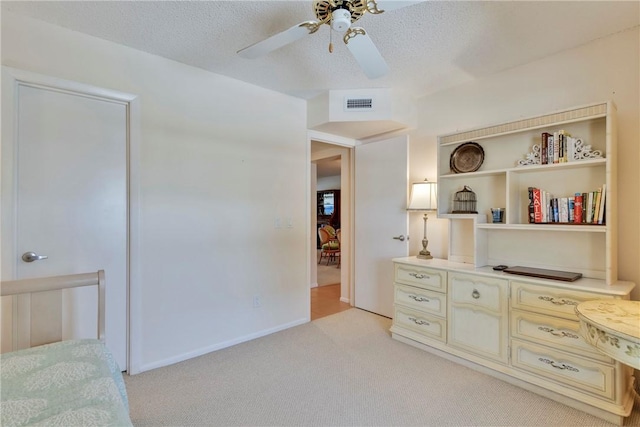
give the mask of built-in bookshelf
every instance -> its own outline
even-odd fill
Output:
[[[616,241],[617,228],[615,211],[616,201],[616,128],[615,107],[612,102],[604,102],[441,136],[438,140],[438,218],[449,218],[449,260],[473,264],[477,267],[502,264],[515,265],[579,272],[586,277],[600,279],[612,284],[617,280]],[[473,172],[455,173],[450,163],[456,149],[469,141],[481,145],[483,157],[480,167]],[[455,195],[466,186],[475,193],[477,214],[451,214]],[[537,189],[548,196],[551,215],[535,219],[531,189]],[[586,210],[579,223],[575,219],[576,193],[588,201],[595,196],[588,215]],[[491,208],[504,208],[503,222],[492,223]],[[573,215],[560,218],[559,214],[564,202],[573,204]],[[558,204],[558,218],[554,217],[553,203]],[[600,200],[596,206],[598,192]]]

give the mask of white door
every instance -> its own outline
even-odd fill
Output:
[[[3,279],[15,279],[90,272],[104,269],[106,280],[106,342],[122,369],[126,369],[127,323],[127,103],[14,81],[11,87],[14,129],[10,138],[3,138],[2,153],[3,160],[2,179],[13,183],[12,188],[3,187],[3,235],[2,250],[3,254]],[[95,311],[97,297],[93,289],[78,289],[64,295],[63,338],[95,337],[96,326]],[[32,252],[48,258],[30,262],[23,261],[22,254]]]
[[[408,155],[408,136],[403,136],[387,140],[361,145],[355,147],[355,306],[388,317],[393,317],[393,266],[391,258],[408,256],[408,220],[407,209]]]

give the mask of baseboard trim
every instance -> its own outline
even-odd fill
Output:
[[[209,353],[258,338],[310,322],[308,318],[303,318],[271,328],[260,331],[231,340],[226,341],[172,357],[151,363],[141,365],[135,373],[136,374],[174,364]]]

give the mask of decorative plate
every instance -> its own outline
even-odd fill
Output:
[[[452,153],[450,157],[450,167],[453,172],[458,173],[474,172],[478,170],[484,161],[484,150],[477,142],[468,142],[458,146]]]

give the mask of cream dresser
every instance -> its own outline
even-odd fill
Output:
[[[407,257],[394,259],[395,279],[394,319],[391,330],[393,338],[450,359],[617,424],[621,425],[632,409],[635,395],[633,369],[601,353],[582,338],[575,309],[578,304],[589,300],[627,299],[635,284],[628,282],[618,282],[607,286],[603,280],[583,278],[573,282],[531,278],[493,271],[491,267],[475,267],[469,264],[436,259],[428,260]]]
[[[522,118],[513,111],[514,120],[438,136],[437,217],[448,220],[448,260],[405,258],[395,259],[395,316],[391,331],[394,338],[454,360],[620,425],[631,412],[635,395],[632,369],[601,352],[582,338],[575,307],[587,301],[628,300],[635,284],[618,280],[617,167],[617,130],[616,107],[610,100]],[[569,199],[576,195],[601,195],[601,204],[583,204],[586,221],[576,222],[577,210],[574,206],[574,219],[551,219],[548,198],[536,200],[535,194],[544,191],[551,198]],[[494,271],[491,266],[500,264],[579,273],[584,277],[574,282],[532,278]],[[493,208],[502,208],[503,216],[497,223],[487,221]],[[559,156],[562,139],[567,142],[561,162]],[[559,142],[543,148],[552,136]]]

